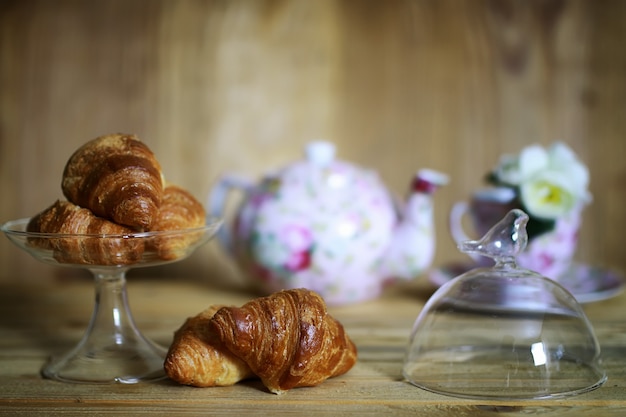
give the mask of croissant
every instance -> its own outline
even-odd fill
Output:
[[[163,195],[163,178],[160,165],[151,150],[134,135],[120,134],[111,134],[94,139],[81,146],[69,159],[64,169],[62,181],[62,190],[67,199],[77,205],[91,210],[96,216],[109,219],[117,223],[142,231],[150,229],[157,215]]]
[[[29,242],[36,246],[53,251],[53,256],[58,262],[63,263],[97,265],[123,265],[135,263],[140,259],[144,251],[144,245],[142,239],[126,239],[121,236],[131,234],[133,230],[98,217],[87,209],[81,208],[69,202],[57,200],[54,204],[31,218],[27,226],[27,231],[44,233],[93,235],[91,236],[66,236],[51,238],[32,238]],[[101,238],[105,234],[115,235],[120,237]]]
[[[155,231],[171,231],[203,227],[206,221],[206,214],[203,206],[194,196],[184,189],[175,185],[168,185],[164,190],[162,203],[152,228]],[[188,233],[174,234],[166,236],[160,236],[154,239],[150,249],[155,250],[160,258],[166,260],[171,260],[176,259],[182,256],[188,247],[200,238],[203,232],[199,231],[195,233]]]
[[[200,387],[225,386],[232,385],[239,381],[254,376],[247,364],[228,351],[218,339],[216,334],[209,329],[209,322],[220,306],[212,306],[194,317],[187,319],[183,325],[175,334],[174,341],[170,347],[164,363],[164,368],[168,376],[179,383]]]
[[[259,377],[270,392],[280,394],[292,388],[317,385],[329,378],[345,373],[356,363],[357,355],[356,348],[338,321],[328,314],[323,299],[315,292],[304,289],[286,290],[253,300],[240,307],[222,307],[197,332],[212,340],[217,339],[221,344],[207,345],[206,349],[230,353],[247,365],[254,374]],[[178,333],[166,360],[166,371],[171,378],[180,382],[195,385],[189,381],[198,379],[209,380],[216,379],[212,374],[205,374],[206,370],[216,368],[216,364],[204,364],[214,360],[214,355],[207,355],[203,348],[187,347]],[[179,368],[188,367],[186,374],[195,373],[195,378],[178,379],[178,375],[171,372],[174,362]],[[187,349],[186,354],[195,358],[182,364],[177,356],[180,349]]]

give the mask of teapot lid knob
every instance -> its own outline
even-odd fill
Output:
[[[312,163],[321,166],[325,166],[329,164],[333,161],[335,154],[335,145],[328,141],[319,140],[310,142],[306,145],[305,151],[306,159]]]

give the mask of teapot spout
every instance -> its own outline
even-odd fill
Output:
[[[381,275],[390,279],[411,279],[422,273],[432,262],[435,252],[435,233],[433,203],[433,194],[439,188],[448,183],[448,176],[440,172],[428,169],[419,170],[413,180],[408,197],[404,206],[400,208],[400,218],[394,229],[390,243],[381,262]]]

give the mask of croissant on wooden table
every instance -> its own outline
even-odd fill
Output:
[[[164,364],[165,371],[170,378],[182,384],[200,386],[232,385],[241,379],[258,376],[270,392],[279,394],[296,387],[315,386],[329,378],[345,373],[356,363],[357,357],[356,347],[337,320],[328,314],[325,303],[317,293],[306,289],[282,290],[269,296],[255,299],[240,307],[222,307],[216,311],[208,310],[187,321],[176,333]]]
[[[163,196],[164,181],[160,165],[151,150],[134,135],[124,134],[109,134],[89,141],[74,152],[67,162],[63,173],[62,184],[62,191],[69,201],[84,208],[90,209],[96,216],[109,219],[116,223],[130,227],[140,231],[150,230],[156,218]]]
[[[164,366],[167,374],[174,380],[182,384],[199,387],[230,386],[240,381],[254,376],[249,366],[242,360],[237,357],[224,347],[215,332],[210,329],[210,322],[213,316],[222,306],[211,306],[197,315],[187,319],[181,328],[176,331],[174,341],[169,350]]]
[[[32,232],[70,235],[72,234],[91,235],[89,236],[70,236],[31,238],[29,243],[43,248],[53,250],[53,255],[56,260],[61,263],[96,265],[126,265],[139,261],[144,251],[144,242],[140,239],[126,239],[120,237],[134,232],[129,228],[95,216],[90,210],[82,208],[70,202],[57,200],[54,204],[32,217],[27,226],[27,231]],[[103,234],[121,236],[119,237],[100,238]]]

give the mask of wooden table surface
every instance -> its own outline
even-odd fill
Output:
[[[609,378],[606,384],[599,389],[582,395],[560,400],[488,401],[468,400],[434,394],[414,387],[403,379],[401,372],[405,348],[413,322],[432,290],[423,278],[413,283],[390,288],[380,299],[352,306],[332,307],[330,312],[343,323],[359,349],[359,361],[348,374],[327,381],[317,387],[294,389],[281,396],[270,394],[257,380],[221,388],[195,388],[178,385],[169,380],[131,385],[95,385],[69,384],[43,379],[39,372],[49,355],[69,350],[77,343],[86,327],[93,307],[93,284],[89,278],[78,277],[49,284],[23,286],[7,285],[0,287],[0,415],[140,415],[188,416],[193,415],[313,415],[406,415],[455,416],[523,415],[532,414],[584,416],[626,415],[626,322],[624,318],[626,293],[605,301],[584,305],[602,346],[604,362]],[[164,345],[169,344],[173,333],[186,318],[215,303],[243,304],[252,294],[213,288],[200,281],[179,281],[175,279],[138,277],[128,278],[129,301],[137,324],[145,335]]]

